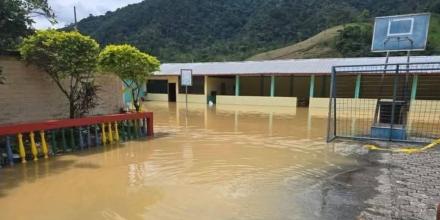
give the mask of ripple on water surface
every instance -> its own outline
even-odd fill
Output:
[[[148,102],[144,108],[154,111],[156,138],[145,141],[136,141],[54,158],[36,163],[30,163],[0,170],[0,187],[0,213],[7,219],[290,219],[319,218],[319,214],[306,215],[297,198],[305,191],[317,186],[323,179],[356,165],[356,161],[349,157],[340,155],[334,152],[334,146],[325,143],[326,119],[309,116],[306,109],[243,107],[238,106],[228,107],[209,108],[203,105],[191,105],[188,112],[177,104]]]

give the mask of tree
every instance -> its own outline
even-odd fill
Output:
[[[138,112],[140,111],[140,103],[139,101],[142,87],[146,82],[147,78],[155,71],[159,70],[160,63],[157,58],[142,52],[130,45],[109,45],[99,55],[98,61],[101,71],[113,73],[117,75],[124,83],[126,87],[130,89],[133,99],[133,104]]]
[[[345,26],[342,30],[340,30],[338,35],[336,39],[336,49],[345,57],[352,57],[373,56],[378,56],[370,51],[371,47],[372,27],[370,24],[364,23],[360,23],[353,25],[353,24]]]
[[[70,118],[80,117],[87,113],[97,105],[97,97],[96,93],[98,88],[94,83],[94,75],[97,65],[97,59],[99,52],[99,46],[96,41],[89,37],[76,32],[64,32],[53,30],[48,30],[44,31],[38,31],[33,35],[25,39],[20,46],[20,52],[24,60],[39,67],[47,73],[56,84],[69,101],[69,114]]]
[[[49,6],[47,0],[2,0],[0,3],[0,50],[15,50],[21,39],[21,38],[28,35],[32,33],[32,29],[30,28],[33,22],[32,16],[43,16],[47,18],[50,22],[55,23],[55,16],[52,10]]]
[[[36,15],[43,16],[49,19],[52,23],[56,22],[54,13],[53,13],[46,0],[0,0],[0,50],[15,50],[21,39],[23,37],[31,33],[32,31],[29,27],[33,22],[32,15]],[[0,66],[0,84],[4,84],[5,78],[2,74],[2,70]]]

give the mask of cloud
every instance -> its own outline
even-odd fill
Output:
[[[91,14],[95,15],[100,15],[104,14],[108,11],[112,11],[130,4],[141,2],[143,0],[48,0],[49,4],[54,11],[58,22],[56,25],[52,25],[43,17],[34,17],[35,24],[33,26],[38,29],[43,29],[51,27],[54,28],[58,28],[63,27],[74,22],[74,18],[73,7],[76,6],[77,12],[77,17],[78,21],[89,16]]]

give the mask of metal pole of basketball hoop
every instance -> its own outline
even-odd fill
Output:
[[[381,100],[384,78],[388,71],[390,55],[391,52],[406,52],[406,65],[404,63],[402,66],[407,66],[405,71],[402,69],[400,63],[395,65],[393,88],[393,92],[391,112],[391,117],[389,135],[389,140],[392,141],[393,128],[395,123],[395,116],[397,96],[398,76],[401,72],[405,72],[405,79],[403,90],[403,99],[406,109],[409,109],[410,102],[407,101],[407,91],[409,79],[411,60],[411,52],[416,50],[421,51],[426,49],[427,38],[429,29],[430,15],[429,13],[421,13],[419,14],[414,14],[402,15],[379,17],[375,18],[375,22],[373,30],[373,37],[371,49],[372,52],[386,52],[386,56],[385,63],[381,80],[381,84],[377,101],[374,119],[374,123],[378,123],[377,120],[379,112],[379,105],[381,104]],[[402,124],[403,130],[407,131],[407,116],[405,115]],[[399,114],[408,114],[401,109]]]

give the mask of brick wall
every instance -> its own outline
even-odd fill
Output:
[[[68,117],[69,113],[68,103],[66,98],[47,74],[32,66],[28,66],[16,57],[12,56],[0,56],[0,65],[3,69],[3,74],[6,78],[5,84],[0,86],[0,124],[10,123],[35,121],[64,118]],[[117,77],[109,75],[98,75],[96,82],[100,86],[99,97],[99,106],[90,113],[92,115],[116,113],[122,105],[122,83]]]

